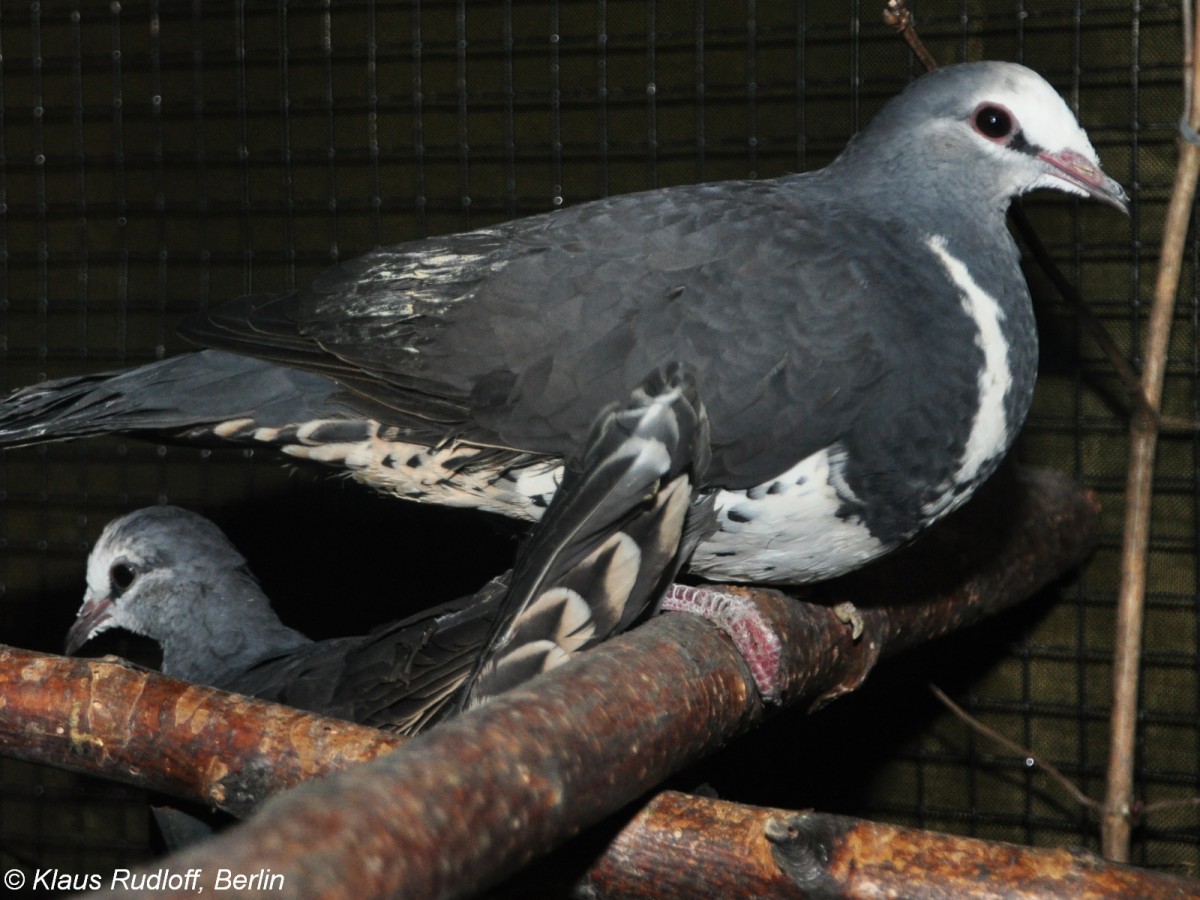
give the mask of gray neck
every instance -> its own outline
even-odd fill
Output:
[[[259,661],[288,652],[311,642],[307,637],[283,624],[271,608],[269,602],[252,576],[240,569],[229,573],[206,589],[219,596],[200,596],[187,614],[171,620],[180,622],[183,627],[165,628],[159,639],[163,654],[163,673],[171,676],[201,683],[218,685],[227,677],[244,671]]]
[[[838,195],[863,210],[892,210],[911,227],[926,229],[932,223],[949,224],[958,220],[985,234],[1008,233],[1004,220],[1015,189],[1013,185],[988,175],[981,165],[963,165],[963,159],[976,155],[972,148],[954,145],[952,137],[921,133],[916,139],[887,139],[888,122],[875,122],[854,137],[837,159],[819,173],[818,177],[836,180]]]

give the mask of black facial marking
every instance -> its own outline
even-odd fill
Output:
[[[1012,136],[1008,143],[1008,148],[1031,155],[1035,155],[1039,152],[1039,148],[1030,143],[1025,136],[1023,131],[1017,130]]]

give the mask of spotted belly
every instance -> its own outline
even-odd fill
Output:
[[[853,570],[891,549],[872,534],[860,516],[852,511],[861,506],[843,479],[844,455],[837,447],[811,455],[771,481],[743,491],[719,491],[715,502],[718,530],[699,545],[691,560],[690,570],[709,579],[793,584],[827,579]]]

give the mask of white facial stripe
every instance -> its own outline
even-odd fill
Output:
[[[945,237],[929,236],[925,242],[941,262],[952,280],[961,292],[962,307],[979,329],[974,342],[984,352],[984,366],[978,377],[979,405],[959,467],[952,480],[955,485],[975,480],[982,469],[1006,450],[1011,440],[1005,400],[1012,383],[1012,374],[1008,361],[1008,344],[1000,327],[1005,315],[995,298],[981,288],[971,276],[965,264],[947,251]],[[939,515],[949,510],[953,494],[949,493],[945,497],[946,503],[927,509],[927,513]]]

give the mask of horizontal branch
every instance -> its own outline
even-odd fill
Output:
[[[874,823],[841,816],[747,806],[667,791],[658,795],[635,816],[578,883],[575,895],[593,900],[672,900],[695,897],[751,898],[876,897],[980,898],[1019,897],[1023,900],[1056,900],[1067,897],[1136,897],[1145,900],[1200,898],[1199,881],[1107,862],[1096,855],[1080,849],[1038,849]]]
[[[180,681],[112,659],[72,659],[0,646],[0,754],[122,781],[197,800],[244,817],[264,797],[330,771],[370,759],[399,745],[404,740],[376,729],[312,715],[294,709]]]
[[[678,614],[660,616],[479,709],[439,726],[391,754],[268,800],[254,819],[170,860],[172,868],[285,873],[288,892],[297,896],[463,896],[494,882],[650,789],[676,770],[762,720],[765,712],[746,667],[726,636],[705,620]],[[1080,561],[1094,544],[1098,520],[1094,503],[1066,479],[1046,473],[1027,473],[1005,493],[1012,502],[1005,513],[981,503],[909,556],[913,570],[891,569],[886,607],[862,604],[863,634],[859,641],[828,607],[794,601],[774,591],[742,589],[784,641],[783,701],[813,706],[854,688],[880,657],[946,633],[1019,601]]]

